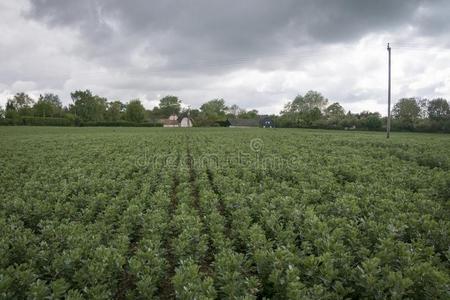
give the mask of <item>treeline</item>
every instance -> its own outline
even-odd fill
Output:
[[[5,109],[0,108],[0,124],[7,125],[37,125],[60,126],[158,126],[159,124],[148,122],[146,119],[146,110],[139,99],[132,100],[125,104],[119,101],[109,101],[105,98],[93,94],[88,90],[83,91],[76,91],[71,94],[72,103],[67,106],[63,106],[59,96],[51,93],[40,95],[36,102],[27,93],[18,93],[12,98],[7,100]]]
[[[197,109],[183,108],[181,100],[177,97],[169,95],[160,99],[159,104],[152,109],[145,109],[140,100],[135,99],[125,103],[118,100],[111,101],[85,90],[71,93],[72,103],[64,107],[58,95],[52,94],[40,95],[36,101],[25,93],[18,93],[12,98],[7,100],[6,109],[0,108],[0,125],[38,125],[61,126],[161,126],[161,119],[165,119],[174,114],[178,115],[189,114],[193,120],[194,126],[225,126],[227,119],[256,119],[260,117],[258,110],[246,110],[235,104],[228,107],[223,99],[213,99],[204,103]],[[273,120],[275,127],[304,128],[375,130],[385,130],[387,118],[382,116],[377,112],[364,111],[360,113],[346,112],[342,106],[337,102],[332,103],[317,91],[310,91],[303,95],[299,95],[293,100],[287,103],[279,115],[267,116]],[[393,106],[391,128],[398,131],[450,132],[450,113],[449,104],[446,99],[439,98],[431,100],[416,98],[402,98]]]
[[[252,110],[248,111],[235,105],[227,107],[223,99],[213,99],[201,105],[199,109],[193,109],[183,108],[181,100],[177,97],[169,95],[162,98],[157,106],[150,110],[144,108],[140,100],[135,99],[125,103],[118,100],[109,102],[106,98],[93,94],[88,90],[71,92],[72,103],[64,107],[59,96],[51,93],[42,95],[36,101],[25,93],[18,93],[8,100],[5,109],[0,108],[0,125],[37,125],[60,126],[162,126],[161,119],[166,119],[171,115],[189,114],[196,126],[222,126],[228,118],[243,118],[247,119],[258,118],[258,110]]]
[[[387,118],[382,116],[377,112],[364,111],[360,113],[345,112],[344,108],[337,102],[335,102],[329,105],[329,101],[319,93],[314,91],[310,91],[303,96],[299,95],[292,101],[286,104],[283,110],[277,118],[276,125],[279,127],[296,127],[313,128],[336,129],[380,130],[386,129]],[[392,112],[391,129],[398,131],[441,132],[450,132],[450,115],[449,104],[447,100],[442,98],[437,98],[432,100],[417,98],[402,98],[393,107]]]

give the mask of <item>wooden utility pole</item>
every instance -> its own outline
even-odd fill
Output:
[[[386,136],[389,140],[390,135],[391,119],[391,48],[389,43],[387,44],[388,56],[388,108],[387,127],[387,136]]]

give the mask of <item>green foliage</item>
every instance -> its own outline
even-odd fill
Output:
[[[5,126],[16,125],[17,120],[15,119],[4,118],[0,118],[0,126]]]
[[[439,98],[431,100],[428,104],[428,108],[427,109],[429,118],[433,120],[445,120],[450,118],[450,110],[449,105],[446,99],[440,98]]]
[[[48,94],[41,95],[39,96],[39,100],[34,104],[33,108],[35,116],[44,118],[47,117],[57,117],[62,115],[62,104],[58,96],[59,95],[52,94],[46,93]]]
[[[136,123],[123,120],[118,120],[120,121],[108,121],[88,122],[81,122],[77,125],[84,127],[162,127],[162,124],[158,123],[142,122],[144,123]]]
[[[394,118],[398,119],[401,123],[403,128],[410,129],[414,128],[415,123],[419,117],[421,110],[417,100],[414,98],[402,98],[395,104],[392,113]]]
[[[169,95],[160,99],[160,102],[158,107],[157,114],[163,118],[167,118],[171,115],[175,114],[179,114],[181,110],[181,100],[178,99],[178,97]]]
[[[226,107],[224,99],[214,99],[205,103],[200,106],[200,110],[203,116],[209,120],[210,122],[214,122],[222,120],[225,120],[225,118],[227,107]]]
[[[116,122],[122,119],[126,106],[122,102],[118,101],[113,101],[115,102],[111,102],[107,103],[107,108],[105,116],[105,119],[110,122]]]
[[[190,113],[195,127],[224,127],[230,124],[227,119],[260,119],[266,117],[258,115],[257,109],[247,110],[234,104],[227,108],[224,99],[214,99],[202,104],[199,109],[181,109],[181,101],[175,96],[166,96],[160,100],[159,106],[147,111],[138,100],[132,100],[128,106],[119,101],[109,102],[104,98],[93,94],[88,90],[71,92],[73,103],[64,108],[57,95],[53,94],[40,95],[39,99],[36,104],[26,93],[17,93],[12,99],[8,99],[5,110],[0,109],[0,125],[34,125],[67,126],[66,122],[40,121],[24,122],[22,118],[34,116],[41,118],[64,118],[70,120],[74,126],[143,126],[147,127],[160,126],[161,120],[173,115]],[[308,91],[304,96],[299,95],[292,101],[288,102],[278,116],[274,115],[270,116],[274,127],[300,128],[310,128],[381,131],[385,129],[386,119],[376,112],[345,113],[344,109],[337,101],[326,107],[328,100],[321,93],[314,91]],[[446,99],[440,98],[429,101],[425,98],[403,98],[396,103],[392,111],[394,117],[391,121],[391,131],[450,132],[450,109]]]
[[[208,299],[448,299],[450,280],[450,220],[449,216],[450,182],[449,139],[446,135],[409,133],[396,133],[387,141],[384,133],[277,129],[232,130],[228,129],[201,129],[190,131],[155,128],[99,128],[1,127],[0,132],[0,257],[0,297],[7,299],[153,299],[157,298]],[[250,140],[260,138],[264,146],[256,153],[250,148]],[[372,114],[363,113],[351,116],[357,122],[365,122]]]
[[[217,280],[216,284],[218,285],[219,297],[222,299],[254,299],[255,295],[258,290],[258,282],[256,277],[247,277],[244,275],[247,269],[250,267],[248,261],[245,260],[244,256],[226,248],[216,256],[215,262],[216,266]]]
[[[238,114],[238,118],[243,119],[257,119],[258,117],[258,112],[259,111],[255,110],[244,111],[246,110],[242,111]]]
[[[287,103],[279,116],[275,118],[276,127],[298,127],[332,129],[345,129],[372,130],[374,131],[383,130],[383,126],[386,122],[386,118],[382,118],[379,113],[373,113],[366,111],[356,114],[349,112],[346,115],[343,108],[337,101],[323,110],[328,100],[317,92],[310,91],[304,96],[299,95],[292,101]],[[426,99],[406,98],[398,100],[393,109],[393,119],[391,123],[391,129],[395,131],[445,132],[450,132],[450,112],[448,108],[448,102],[444,99],[437,99],[430,101]]]
[[[24,125],[39,126],[72,126],[73,122],[66,118],[52,118],[46,117],[48,118],[32,117],[22,117],[20,122]]]
[[[176,273],[173,279],[174,288],[175,288],[176,297],[183,300],[198,299],[206,300],[207,299],[216,299],[216,293],[214,288],[212,279],[209,277],[202,278],[199,272],[199,267],[191,260],[181,261],[180,266],[176,269]]]
[[[134,256],[129,259],[130,272],[136,276],[137,281],[136,283],[137,289],[140,295],[147,295],[149,298],[156,293],[158,284],[164,275],[164,266],[165,262],[160,249],[161,245],[156,244],[151,238],[143,240],[141,243],[142,247],[140,247]]]
[[[41,126],[74,126],[74,121],[67,118],[55,118],[47,117],[45,118],[41,117],[37,117],[27,116],[21,117],[17,116],[16,118],[12,119],[6,119],[0,120],[0,126],[3,125],[18,125]]]
[[[126,106],[125,112],[127,120],[132,122],[139,123],[143,122],[145,117],[145,109],[141,103],[140,100],[136,99],[137,100],[131,100]]]
[[[29,116],[33,115],[32,111],[32,107],[34,103],[33,99],[27,94],[22,92],[23,93],[17,93],[12,99],[8,99],[6,107],[6,117],[9,118],[14,118],[16,114],[24,116]]]
[[[103,121],[106,109],[106,99],[93,94],[88,90],[83,91],[79,90],[71,93],[71,97],[73,102],[73,106],[71,107],[71,111],[79,118],[83,121]]]
[[[329,101],[318,92],[314,91],[308,91],[304,96],[298,95],[293,101],[288,103],[285,107],[285,112],[298,113],[307,113],[313,110],[317,109],[322,110]]]
[[[339,103],[335,102],[327,107],[324,112],[326,117],[330,119],[339,119],[344,117],[345,115],[345,111],[344,109]]]
[[[375,115],[371,114],[373,115],[369,115],[366,120],[366,127],[370,130],[377,130],[381,128],[382,126],[382,121],[380,117],[380,116]]]
[[[81,121],[73,116],[67,115],[66,114],[65,118],[56,118],[24,117],[19,117],[15,119],[0,119],[0,126],[22,125],[37,126],[70,126],[93,127],[162,127],[162,124],[158,123],[145,122],[139,123],[131,122],[123,120],[113,121],[100,121],[96,122],[92,121],[85,122]]]
[[[329,101],[319,93],[315,91],[308,91],[304,96],[298,95],[292,102],[288,102],[285,107],[281,114],[286,116],[291,120],[287,122],[292,124],[287,127],[310,127],[314,121],[316,121],[320,119],[322,115],[321,111]]]

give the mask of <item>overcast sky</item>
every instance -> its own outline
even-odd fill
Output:
[[[40,93],[51,92],[59,94],[64,104],[70,103],[70,92],[79,89],[87,89],[110,100],[120,99],[125,102],[139,97],[148,109],[158,104],[158,99],[168,94],[179,96],[184,103],[193,107],[213,98],[224,98],[227,104],[237,104],[242,108],[257,109],[262,113],[278,113],[286,102],[310,90],[318,90],[332,102],[338,101],[348,110],[359,112],[363,110],[378,111],[385,115],[387,92],[387,42],[392,42],[393,66],[393,98],[417,96],[430,98],[444,97],[450,100],[450,1],[388,0],[371,1],[353,0],[332,1],[320,0],[242,0],[238,1],[220,0],[133,0],[0,0],[0,105],[4,106],[8,97],[21,90],[37,97]]]

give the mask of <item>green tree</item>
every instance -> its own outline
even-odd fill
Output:
[[[383,122],[379,113],[370,113],[365,119],[365,126],[370,130],[375,130],[379,129],[383,126]]]
[[[310,126],[314,121],[319,120],[322,114],[321,112],[323,108],[327,105],[328,101],[323,95],[318,92],[314,91],[308,91],[304,96],[298,95],[293,101],[286,104],[283,111],[280,113],[292,122],[296,123],[300,127],[306,126]]]
[[[258,110],[254,109],[253,110],[247,111],[243,110],[239,113],[238,117],[244,119],[254,119],[258,117]]]
[[[106,99],[93,94],[88,90],[83,91],[76,91],[70,94],[73,102],[71,109],[75,115],[84,121],[100,121],[104,119],[106,108]]]
[[[150,110],[146,110],[146,119],[151,121],[152,122],[159,122],[162,117],[163,119],[163,117],[160,112],[159,107],[157,107],[157,106]]]
[[[5,111],[1,105],[0,106],[0,118],[5,118]]]
[[[160,101],[158,109],[158,112],[161,117],[168,118],[170,115],[175,114],[179,114],[181,110],[181,100],[178,99],[178,97],[169,95],[164,97],[163,97]]]
[[[33,115],[32,110],[33,112],[32,107],[34,103],[33,99],[27,94],[22,92],[23,93],[17,93],[12,99],[8,99],[7,104],[7,110],[6,114],[9,115],[15,114],[15,113],[22,116],[29,116]]]
[[[194,119],[199,117],[201,113],[200,110],[196,109],[191,109],[190,112],[191,119],[192,118]]]
[[[320,109],[321,110],[327,105],[328,101],[321,93],[314,91],[309,91],[304,95],[303,100],[304,106],[306,106],[307,110],[312,110],[316,108]]]
[[[227,107],[226,107],[224,99],[213,99],[201,105],[200,110],[201,112],[208,120],[213,122],[218,121],[224,120],[226,116]]]
[[[227,117],[232,118],[236,118],[243,112],[245,112],[245,110],[241,108],[236,104],[232,104],[227,110]]]
[[[394,118],[401,122],[400,123],[401,127],[406,128],[413,128],[415,124],[419,118],[421,110],[419,105],[415,98],[402,98],[395,104],[392,113]]]
[[[352,128],[357,125],[358,121],[358,117],[356,114],[352,114],[351,111],[348,111],[344,117],[339,123],[340,127],[345,129],[346,128]]]
[[[125,113],[128,121],[139,123],[143,122],[145,118],[145,109],[143,105],[141,103],[139,99],[134,99],[136,100],[132,100],[127,104]]]
[[[39,99],[33,107],[34,112],[36,116],[45,117],[51,117],[60,116],[62,112],[62,104],[60,100],[58,95],[49,93],[42,95],[39,96]]]
[[[107,104],[107,108],[105,118],[106,120],[115,122],[120,120],[121,119],[126,107],[127,106],[120,101],[114,101],[112,102],[108,102]]]
[[[420,109],[419,118],[426,119],[428,115],[428,103],[429,103],[428,99],[424,98],[418,98],[417,101],[417,103]]]
[[[11,119],[17,118],[20,115],[15,107],[12,99],[8,99],[6,104],[5,113],[5,117]]]
[[[329,119],[333,119],[337,120],[342,119],[345,115],[345,111],[343,107],[337,102],[335,102],[327,107],[324,112],[326,117]]]
[[[448,103],[446,99],[440,98],[439,98],[431,100],[428,104],[428,110],[427,108],[429,118],[433,120],[443,120],[449,118],[450,114],[449,104]]]
[[[319,120],[322,116],[321,109],[320,111],[319,107],[315,107],[313,108],[308,110],[300,114],[300,118],[301,122],[300,125],[303,126],[308,126],[312,125],[313,122]]]
[[[299,112],[301,113],[308,112],[316,108],[321,110],[327,105],[328,101],[323,95],[318,92],[314,91],[309,91],[303,96],[299,95],[290,103],[284,108],[291,112]]]

